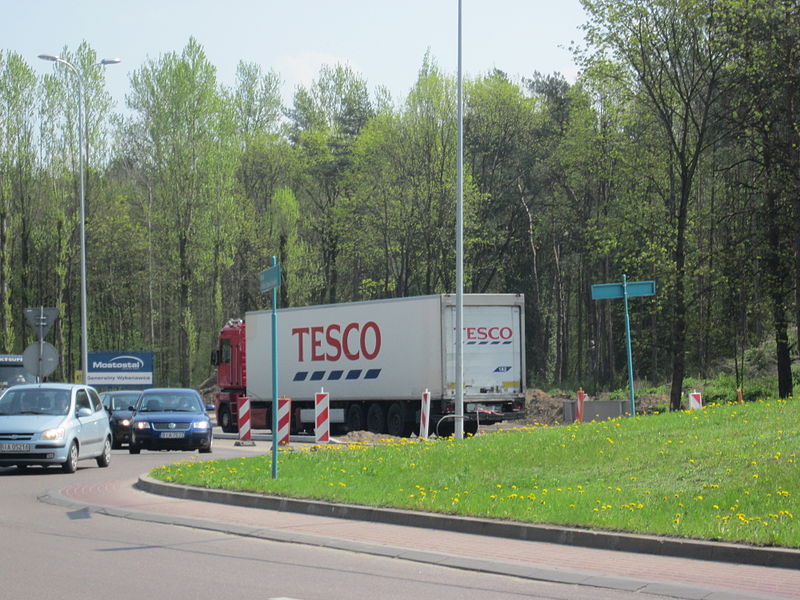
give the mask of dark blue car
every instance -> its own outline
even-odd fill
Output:
[[[201,453],[212,453],[212,425],[199,393],[193,389],[183,388],[153,388],[142,391],[137,399],[131,419],[131,437],[128,450],[132,454],[139,454],[142,449],[153,450],[197,450]]]
[[[132,412],[131,408],[135,403],[141,391],[137,390],[128,390],[126,391],[108,391],[100,394],[100,398],[103,404],[110,416],[110,421],[113,434],[113,448],[121,448],[123,444],[129,444],[131,436],[131,422]]]

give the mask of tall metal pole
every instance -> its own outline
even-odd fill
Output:
[[[277,480],[278,474],[278,446],[279,442],[278,427],[278,408],[279,402],[278,395],[279,391],[278,384],[278,347],[277,310],[277,286],[272,288],[272,307],[271,320],[272,334],[271,338],[272,374],[272,393],[273,397],[272,410],[272,478]],[[277,258],[273,255],[271,265],[274,269],[277,264]]]
[[[84,160],[83,125],[83,92],[84,82],[82,74],[73,64],[66,60],[56,56],[42,54],[38,56],[40,59],[63,64],[69,68],[76,76],[78,83],[78,129],[79,151],[79,188],[80,222],[79,226],[80,234],[80,280],[81,328],[81,359],[82,383],[87,384],[88,356],[88,311],[87,288],[86,247],[85,216]],[[118,59],[103,59],[98,65],[118,64],[120,60]]]
[[[462,68],[462,0],[458,0],[458,64],[457,87],[457,117],[458,121],[457,144],[457,178],[456,247],[457,262],[456,267],[456,333],[455,337],[456,351],[456,401],[455,438],[461,440],[464,436],[464,403],[463,370],[463,288],[464,281],[463,266],[463,91]]]
[[[635,408],[634,387],[633,367],[632,358],[632,346],[631,342],[630,321],[628,303],[627,275],[623,273],[623,290],[624,306],[625,320],[626,342],[629,384],[629,392],[630,412],[631,416],[635,416],[636,412]]]

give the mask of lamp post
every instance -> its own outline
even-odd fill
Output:
[[[78,129],[79,151],[79,188],[80,210],[80,267],[81,289],[80,293],[81,299],[81,367],[83,384],[87,383],[88,353],[88,326],[87,293],[86,262],[85,206],[84,173],[83,120],[83,93],[84,79],[82,74],[75,65],[66,60],[54,55],[40,54],[38,58],[48,61],[64,64],[76,75],[78,82]],[[116,64],[121,62],[119,58],[104,59],[92,66]]]
[[[456,387],[455,410],[455,427],[454,434],[456,439],[461,440],[464,436],[464,420],[463,355],[464,351],[463,342],[463,282],[464,278],[463,265],[464,250],[463,245],[463,88],[462,65],[462,1],[458,0],[458,4],[457,101],[457,192],[456,225],[456,333],[455,337],[456,351],[455,379]]]

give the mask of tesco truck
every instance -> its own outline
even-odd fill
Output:
[[[456,350],[455,346],[456,296],[446,294],[282,309],[277,311],[278,347],[278,395],[291,399],[291,432],[296,433],[314,428],[314,395],[323,390],[329,394],[331,431],[335,433],[362,430],[404,437],[418,431],[422,393],[430,392],[430,432],[448,436],[454,431]],[[520,294],[463,294],[463,336],[464,432],[475,433],[480,425],[524,416],[525,384],[524,296]],[[224,432],[237,432],[239,399],[246,396],[250,401],[250,424],[253,429],[271,429],[272,398],[272,314],[271,310],[247,312],[244,320],[232,319],[220,332],[217,349],[211,354],[220,390],[215,399],[217,421]]]

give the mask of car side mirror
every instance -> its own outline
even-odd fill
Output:
[[[77,414],[78,418],[85,417],[91,417],[92,413],[92,411],[90,408],[82,407],[78,409]]]
[[[206,408],[206,412],[213,412],[215,409],[215,405],[213,404],[207,404],[205,408]]]

